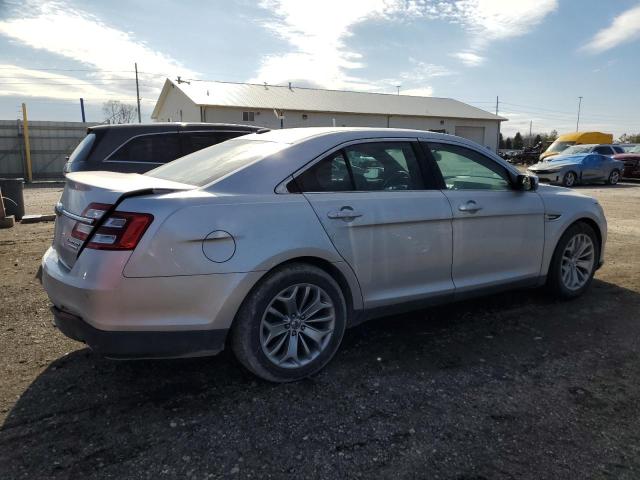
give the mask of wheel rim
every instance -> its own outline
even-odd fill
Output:
[[[575,178],[574,174],[572,173],[568,173],[565,181],[566,186],[571,186],[574,184]]]
[[[610,181],[612,184],[616,184],[618,182],[619,178],[619,174],[617,171],[613,171],[615,172],[612,172],[610,177]]]
[[[581,233],[572,237],[565,247],[562,257],[561,271],[562,281],[565,287],[570,290],[577,290],[583,287],[588,281],[591,275],[595,261],[595,248],[592,240],[588,235]]]
[[[310,363],[324,351],[331,340],[335,325],[335,306],[330,296],[319,286],[311,284],[296,284],[281,291],[269,303],[262,317],[260,328],[260,340],[262,351],[273,364],[282,368],[300,368]]]

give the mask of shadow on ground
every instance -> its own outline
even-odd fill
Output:
[[[98,358],[85,348],[55,360],[20,397],[0,430],[0,478],[134,478],[305,477],[309,478],[382,477],[471,479],[522,478],[638,478],[640,425],[637,413],[640,385],[640,358],[638,354],[640,294],[606,282],[596,281],[585,297],[571,302],[553,302],[542,291],[520,291],[370,322],[350,330],[336,359],[318,376],[295,384],[275,385],[257,380],[243,370],[228,352],[214,358],[171,361],[112,362]]]

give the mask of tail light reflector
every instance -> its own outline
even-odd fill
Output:
[[[104,250],[134,250],[148,227],[153,222],[152,214],[114,211],[97,230],[85,248]],[[82,216],[98,220],[104,215],[111,206],[105,204],[91,203],[84,211]],[[85,241],[93,228],[93,225],[77,222],[72,231],[71,236],[80,240]]]

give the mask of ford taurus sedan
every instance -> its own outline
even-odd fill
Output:
[[[566,187],[572,187],[578,184],[601,182],[613,185],[617,184],[624,168],[624,163],[611,157],[621,148],[617,146],[603,145],[579,145],[568,148],[561,154],[538,163],[528,168],[529,173],[537,176],[541,182],[548,182],[554,184],[560,184]]]
[[[62,332],[110,358],[179,357],[216,354],[228,345],[247,368],[268,381],[291,381],[313,374],[327,364],[337,351],[346,328],[373,317],[517,287],[547,286],[555,295],[569,299],[585,292],[602,261],[607,232],[604,214],[596,200],[563,188],[537,185],[536,178],[523,175],[499,157],[472,142],[457,137],[421,131],[387,129],[311,128],[283,130],[245,136],[198,151],[143,175],[106,172],[71,172],[58,206],[53,245],[43,257],[43,284],[51,300],[56,324]]]

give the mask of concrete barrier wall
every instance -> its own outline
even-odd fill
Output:
[[[62,171],[65,161],[65,157],[71,153],[86,134],[86,128],[97,123],[33,121],[29,121],[29,131],[33,176],[34,180],[41,179],[53,179],[62,178]],[[22,122],[18,120],[0,120],[0,177],[26,177],[24,136]]]

